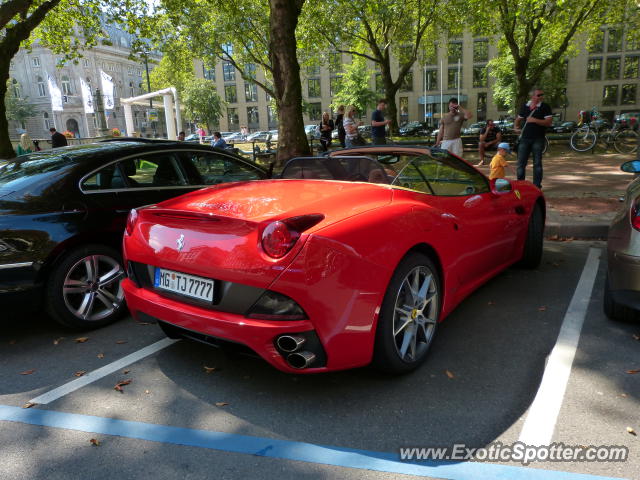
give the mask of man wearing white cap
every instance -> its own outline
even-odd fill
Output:
[[[511,154],[511,148],[509,144],[504,142],[498,144],[497,148],[497,152],[492,159],[490,165],[490,172],[489,179],[491,180],[505,177],[505,168],[511,169],[506,159],[507,155]]]

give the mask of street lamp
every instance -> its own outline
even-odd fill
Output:
[[[145,50],[145,51],[140,52],[144,55],[145,66],[147,79],[148,93],[151,93],[150,76],[148,64],[148,56],[150,52]],[[156,128],[155,121],[151,121],[152,125],[153,136],[156,137]],[[150,110],[154,109],[153,108],[153,105],[152,98],[149,98]]]

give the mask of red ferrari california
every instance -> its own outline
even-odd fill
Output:
[[[337,152],[328,157],[292,159],[284,168],[281,179],[240,182],[215,186],[130,212],[123,241],[128,277],[123,283],[127,304],[136,319],[156,320],[168,336],[189,338],[215,345],[239,345],[252,351],[283,372],[325,372],[373,364],[381,370],[400,374],[414,369],[425,360],[440,321],[446,317],[460,301],[492,277],[514,263],[533,268],[540,263],[546,205],[541,191],[526,181],[490,180],[469,164],[443,150],[415,147],[364,147]]]

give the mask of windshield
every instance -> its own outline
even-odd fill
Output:
[[[53,155],[51,154],[41,155],[37,155],[22,156],[15,160],[0,166],[0,189],[5,190],[17,190],[27,183],[36,182],[41,178],[53,172],[58,171],[67,166],[75,164],[74,160],[65,155]]]

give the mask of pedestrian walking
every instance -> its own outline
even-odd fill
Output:
[[[345,130],[343,124],[345,109],[345,105],[340,105],[337,110],[337,114],[335,122],[335,127],[338,132],[338,138],[341,146],[345,148]]]
[[[440,120],[437,138],[436,145],[460,157],[463,157],[463,146],[461,138],[461,129],[464,122],[472,118],[472,114],[464,109],[460,106],[457,98],[451,98],[448,104],[449,112]]]
[[[68,145],[68,142],[66,136],[56,131],[56,128],[52,127],[49,130],[51,134],[52,149],[53,148],[63,147]]]
[[[332,139],[331,134],[335,127],[334,122],[330,117],[329,112],[323,112],[321,121],[319,126],[320,132],[320,142],[322,151],[327,151],[331,144]]]
[[[479,161],[475,166],[480,166],[485,164],[485,151],[490,149],[497,148],[496,146],[502,142],[502,134],[499,128],[494,123],[492,119],[489,119],[480,134],[479,141]]]
[[[497,152],[492,159],[490,165],[490,172],[489,179],[491,180],[501,178],[505,178],[505,168],[511,169],[506,159],[506,156],[511,154],[511,148],[509,144],[504,142],[498,144],[497,148]]]
[[[384,120],[384,114],[387,104],[386,99],[380,99],[377,104],[377,108],[373,112],[371,117],[372,135],[372,141],[374,145],[386,145],[386,126],[391,124],[391,120]]]
[[[343,125],[345,130],[345,143],[347,148],[351,148],[359,145],[359,135],[357,126],[354,119],[356,111],[356,108],[353,106],[349,106],[346,114],[343,121]]]
[[[533,183],[539,188],[541,188],[543,173],[542,157],[545,144],[545,138],[546,128],[552,125],[552,111],[549,105],[543,102],[544,94],[542,88],[534,87],[530,92],[530,100],[522,106],[514,123],[516,133],[520,133],[517,155],[517,180],[524,180],[529,156],[533,155]],[[521,129],[520,126],[524,119],[524,124]]]
[[[16,152],[18,156],[27,154],[31,153],[35,150],[34,145],[30,137],[27,133],[23,133],[20,138],[20,141],[17,147]]]

